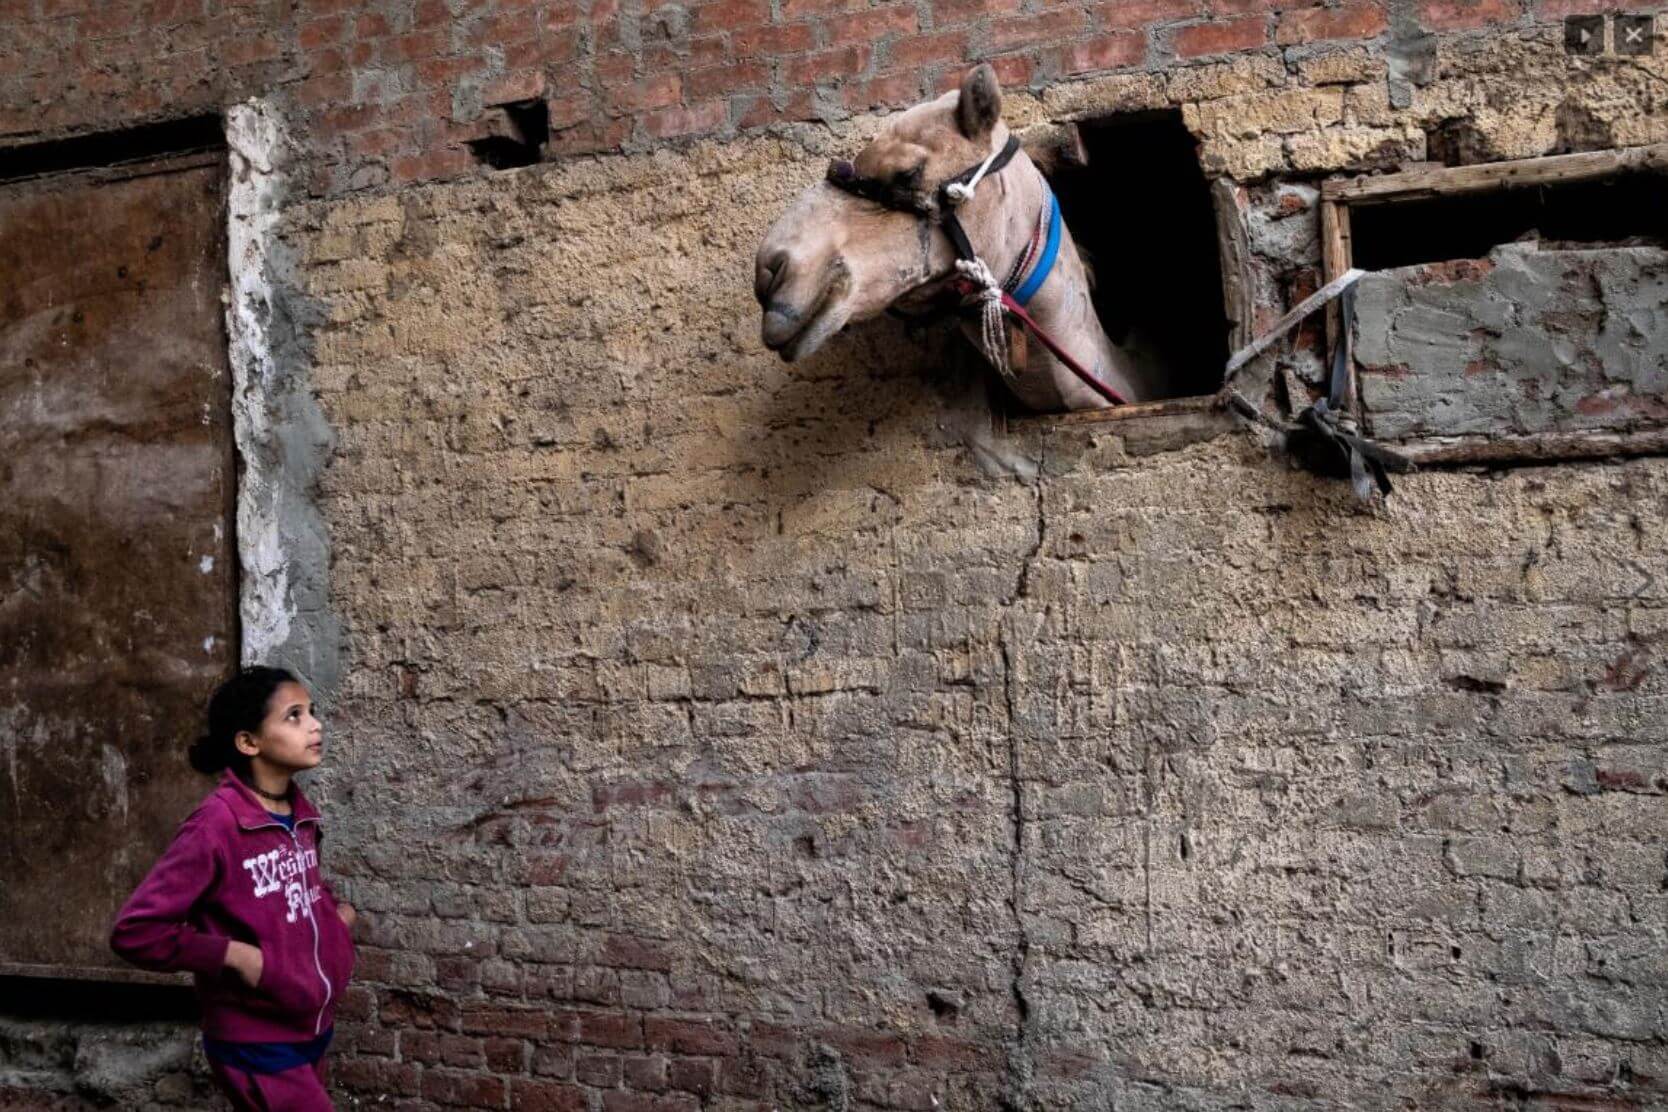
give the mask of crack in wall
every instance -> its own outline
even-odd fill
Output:
[[[1016,943],[1010,963],[1010,989],[1017,1015],[1016,1029],[1001,1100],[1003,1108],[1015,1111],[1031,1107],[1030,1090],[1034,1071],[1029,1042],[1032,1009],[1025,987],[1030,945],[1024,917],[1025,859],[1025,806],[1024,783],[1020,761],[1015,650],[1009,629],[1014,607],[1029,596],[1031,569],[1041,553],[1046,535],[1046,512],[1042,484],[1032,481],[1036,519],[1036,541],[1023,560],[1014,592],[1005,603],[999,625],[999,642],[1003,664],[1003,689],[1007,719],[1008,767],[1011,795],[1012,851],[1010,857],[1010,889],[1009,904],[1014,919]]]

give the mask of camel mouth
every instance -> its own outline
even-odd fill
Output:
[[[848,283],[841,273],[836,273],[810,309],[802,311],[781,303],[772,304],[765,310],[761,330],[761,339],[766,347],[777,352],[784,362],[790,363],[811,355],[846,324],[849,314],[845,306],[844,294]]]

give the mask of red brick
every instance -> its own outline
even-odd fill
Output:
[[[863,1028],[835,1028],[820,1030],[819,1035],[823,1040],[853,1059],[863,1063],[876,1065],[895,1066],[903,1064],[906,1056],[906,1047],[903,1039],[896,1034]]]
[[[802,52],[812,49],[815,44],[814,24],[805,22],[746,29],[735,32],[730,39],[738,58],[761,56],[771,57]]]
[[[1203,14],[1199,0],[1113,0],[1095,7],[1096,26],[1107,29],[1128,29],[1195,19]]]
[[[382,52],[383,59],[393,61],[412,61],[441,55],[446,48],[446,37],[442,31],[430,30],[399,35],[388,40]]]
[[[959,63],[968,56],[968,34],[962,30],[942,33],[914,36],[898,40],[890,45],[886,55],[889,66],[920,69],[946,63]]]
[[[704,1096],[712,1093],[716,1085],[718,1069],[715,1060],[708,1058],[680,1058],[671,1061],[669,1069],[669,1082],[671,1088]]]
[[[313,20],[301,25],[298,31],[298,43],[303,49],[312,50],[339,40],[347,22],[340,16],[333,16],[328,18]]]
[[[619,148],[631,134],[632,122],[629,118],[578,124],[554,133],[546,146],[546,156],[552,157],[612,150]]]
[[[846,16],[830,18],[824,21],[828,47],[871,43],[891,35],[908,35],[919,30],[918,15],[913,7],[899,5],[874,9]]]
[[[934,28],[942,29],[978,21],[990,16],[1011,15],[1020,11],[1022,0],[933,0]]]
[[[526,1043],[520,1040],[511,1038],[491,1038],[484,1040],[483,1051],[488,1068],[499,1073],[521,1073],[526,1057]]]
[[[471,56],[426,57],[415,64],[415,71],[421,83],[427,87],[450,86],[461,77],[478,71],[483,63],[479,58]]]
[[[855,111],[876,107],[906,107],[920,102],[922,78],[919,72],[911,71],[871,79],[847,85],[843,91],[843,99],[846,106]]]
[[[376,38],[390,35],[393,29],[385,16],[377,12],[367,12],[358,16],[355,26],[355,37],[362,39]],[[422,22],[418,22],[419,27],[426,26]]]
[[[769,67],[760,62],[747,62],[739,64],[689,72],[686,77],[686,86],[691,100],[705,100],[737,92],[767,89],[771,80]]]
[[[343,992],[335,1013],[337,1018],[350,1021],[367,1021],[373,1016],[376,995],[369,988],[358,985],[351,985]]]
[[[1287,11],[1318,6],[1321,0],[1207,0],[1207,8],[1210,15],[1220,17],[1234,17],[1274,11]]]
[[[1013,87],[1029,86],[1033,78],[1035,69],[1035,58],[1030,55],[1017,53],[988,58],[989,63],[995,71],[1000,83],[1004,86]],[[959,70],[947,72],[945,76],[950,78],[949,86],[953,88],[959,85],[962,75]]]
[[[1325,40],[1368,38],[1382,33],[1387,27],[1386,16],[1380,3],[1356,2],[1333,8],[1319,8],[1294,12],[1286,12],[1281,15],[1276,40],[1282,46]]]
[[[748,1033],[748,1044],[754,1053],[788,1062],[798,1057],[802,1042],[802,1035],[798,1030],[767,1022],[756,1021],[751,1024]]]
[[[609,95],[610,108],[617,113],[639,112],[676,104],[682,99],[682,79],[678,73],[661,73],[627,85],[612,88]],[[605,801],[597,809],[603,809],[607,805]],[[607,791],[599,786],[597,791]]]
[[[264,35],[243,39],[234,39],[224,44],[221,48],[219,60],[229,67],[279,59],[283,54],[284,46],[275,35]]]
[[[962,1071],[990,1064],[994,1049],[968,1040],[929,1035],[920,1037],[913,1043],[911,1057],[915,1063],[928,1069]]]
[[[544,74],[536,69],[504,74],[487,83],[482,89],[483,101],[488,104],[499,104],[516,101],[536,99],[545,96],[546,84]]]
[[[586,1090],[576,1085],[555,1081],[514,1079],[511,1090],[512,1106],[520,1112],[587,1112],[589,1105]]]
[[[640,1091],[658,1091],[667,1088],[668,1070],[668,1059],[662,1055],[657,1054],[646,1056],[628,1056],[623,1061],[623,1076],[625,1085],[629,1088]]]
[[[470,1003],[463,1006],[461,1017],[461,1027],[464,1032],[502,1036],[517,1036],[537,1039],[547,1037],[550,1026],[549,1018],[543,1010],[512,1007],[495,1003]]]
[[[410,128],[370,128],[347,135],[345,151],[356,161],[383,160],[398,153],[409,153],[415,150],[417,145],[415,134]]]
[[[1569,15],[1610,13],[1618,6],[1613,0],[1539,0],[1536,10],[1537,19],[1560,19]]]
[[[763,1060],[749,1056],[723,1059],[720,1066],[719,1087],[724,1094],[746,1097],[763,1097],[769,1094],[771,1086],[771,1066]]]
[[[379,1095],[417,1096],[420,1091],[421,1068],[411,1063],[355,1057],[344,1057],[332,1060],[330,1075],[333,1084],[349,1091]]]
[[[643,1047],[643,1023],[637,1015],[608,1012],[575,1012],[578,1022],[578,1041],[589,1046],[634,1049]]]
[[[842,12],[850,6],[848,0],[782,0],[780,12],[783,21],[791,21],[809,17],[822,16]]]
[[[766,24],[770,21],[770,10],[767,0],[715,0],[694,8],[691,23],[691,33],[698,35],[723,32]]]
[[[870,48],[853,46],[838,50],[824,51],[794,59],[786,64],[784,76],[791,87],[811,86],[823,81],[856,75],[867,69],[870,57]]]
[[[604,1093],[603,1106],[605,1112],[699,1112],[700,1102],[695,1096],[687,1094],[670,1094],[658,1095],[624,1092]]]
[[[664,972],[672,968],[672,959],[661,943],[641,939],[628,935],[610,935],[604,940],[599,963],[611,967]]]
[[[474,1074],[457,1074],[426,1070],[422,1076],[421,1095],[428,1100],[445,1105],[480,1108],[501,1108],[505,1101],[506,1089],[503,1081],[499,1078]]]
[[[1419,7],[1419,18],[1422,25],[1428,29],[1440,31],[1475,28],[1492,24],[1516,21],[1522,14],[1521,5],[1514,0],[1426,0]]]
[[[585,1085],[601,1088],[615,1088],[619,1086],[622,1074],[620,1058],[614,1055],[583,1054],[576,1056],[574,1076],[575,1080]]]
[[[992,24],[989,39],[992,50],[997,51],[1009,50],[1015,47],[1073,38],[1084,30],[1084,17],[1081,10],[1066,8],[1021,18],[1001,20]]]
[[[686,135],[710,133],[723,127],[728,121],[728,104],[724,101],[711,101],[686,107],[671,107],[652,112],[643,117],[643,126],[650,135],[657,138],[668,138]]]
[[[673,70],[682,71],[726,64],[732,60],[728,47],[729,36],[717,35],[690,40],[687,51],[682,51],[669,46],[656,47],[643,53],[645,71]]]
[[[738,1042],[733,1034],[704,1019],[683,1019],[659,1016],[648,1016],[644,1022],[644,1035],[647,1045],[652,1049],[668,1049],[681,1054],[730,1056],[737,1052]]]
[[[743,129],[757,127],[781,121],[797,121],[810,118],[812,111],[811,99],[808,93],[802,91],[794,93],[780,109],[768,97],[760,96],[742,102],[743,108],[737,120],[737,127]],[[680,1000],[680,1004],[689,1002]]]
[[[1199,24],[1179,29],[1174,38],[1174,51],[1179,58],[1187,58],[1261,48],[1268,43],[1268,21],[1265,17],[1254,16],[1234,21]]]
[[[1068,75],[1113,69],[1141,64],[1145,58],[1147,46],[1146,34],[1136,31],[1129,31],[1091,39],[1054,50],[1052,57],[1059,74]]]

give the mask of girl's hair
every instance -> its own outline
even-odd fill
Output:
[[[289,670],[252,665],[241,669],[217,688],[207,704],[208,732],[194,743],[189,750],[189,761],[193,768],[205,774],[213,774],[229,767],[240,773],[247,771],[248,757],[237,750],[233,740],[239,732],[257,732],[266,716],[271,698],[280,684],[298,681]]]

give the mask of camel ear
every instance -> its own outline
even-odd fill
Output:
[[[994,69],[987,63],[981,63],[968,71],[961,84],[956,112],[957,125],[966,138],[977,140],[989,134],[1000,117],[1002,101],[1001,91]]]

